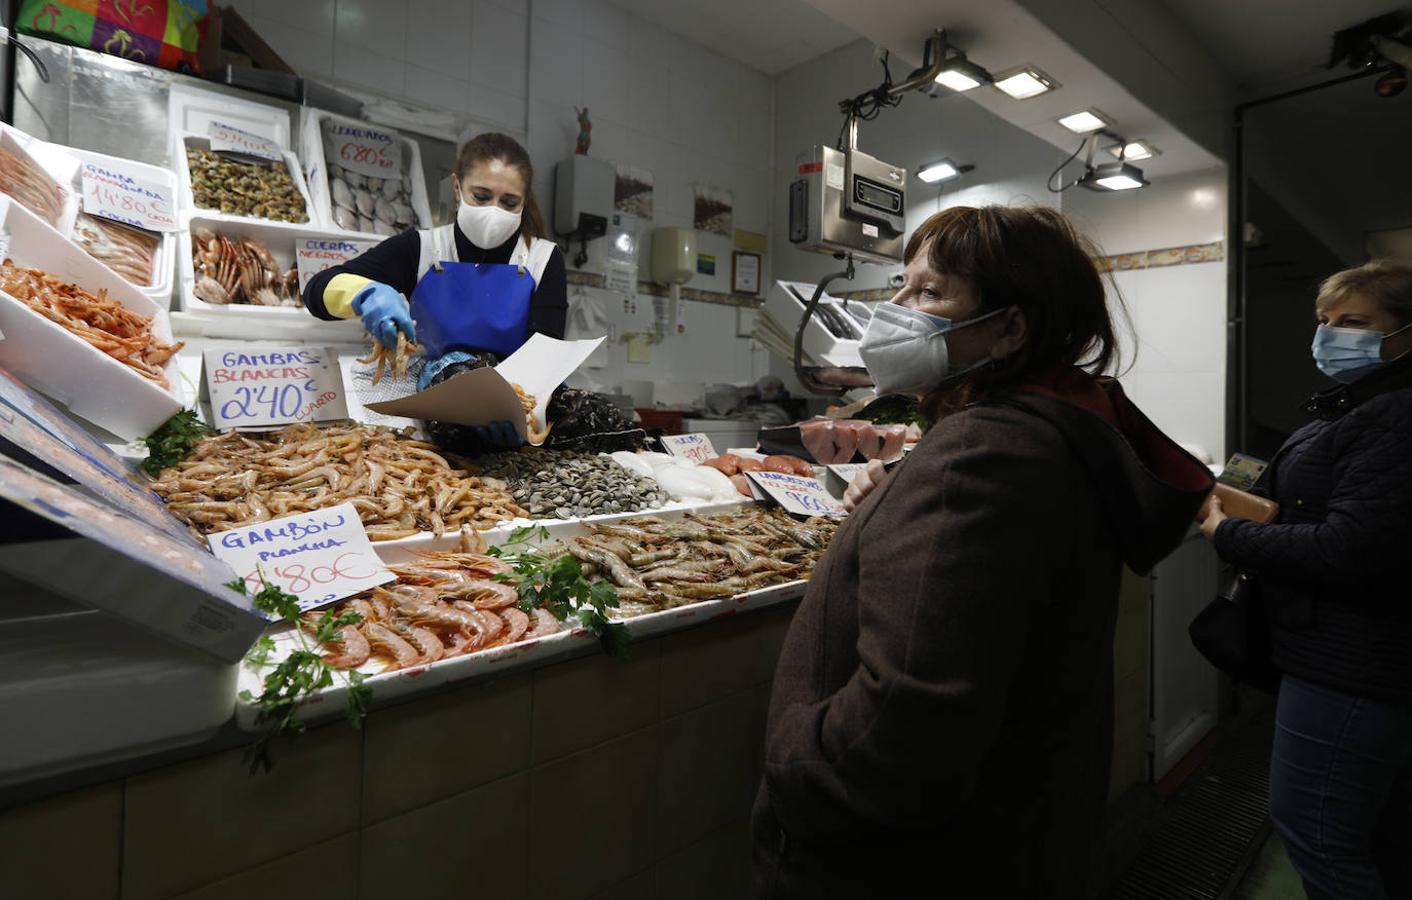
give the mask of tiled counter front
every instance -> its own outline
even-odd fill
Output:
[[[748,815],[760,776],[765,715],[774,666],[795,602],[715,620],[692,630],[636,644],[630,663],[592,656],[374,711],[360,733],[340,724],[321,727],[279,750],[273,774],[249,776],[235,750],[0,812],[0,898],[240,898],[367,898],[473,896],[492,898],[731,898],[745,895],[749,872]]]

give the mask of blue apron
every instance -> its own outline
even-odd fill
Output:
[[[437,241],[432,262],[420,279],[410,299],[410,312],[428,359],[433,360],[453,350],[483,350],[504,357],[519,349],[529,337],[529,313],[536,282],[524,266],[521,254],[511,257],[520,264],[480,264],[440,261],[455,255],[454,246],[447,248]]]

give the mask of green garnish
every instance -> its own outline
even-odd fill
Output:
[[[141,464],[142,469],[154,478],[164,469],[179,462],[190,454],[202,437],[214,433],[202,422],[194,409],[185,409],[175,415],[150,435],[140,440],[148,449],[148,456]]]
[[[619,607],[617,589],[606,581],[590,582],[584,577],[580,561],[568,554],[553,558],[537,552],[531,547],[531,540],[537,539],[541,542],[549,538],[549,531],[543,527],[525,526],[513,530],[508,540],[487,552],[513,564],[513,572],[494,576],[494,580],[514,584],[520,596],[519,608],[527,613],[544,608],[562,622],[575,615],[581,625],[597,637],[604,652],[617,659],[626,660],[630,655],[630,637],[626,625],[608,620],[607,610]]]
[[[261,573],[261,590],[250,596],[243,580],[232,581],[226,586],[249,597],[256,608],[291,624],[300,648],[293,651],[265,677],[262,692],[257,696],[246,690],[240,692],[240,700],[257,704],[256,725],[270,725],[247,750],[244,758],[252,773],[272,770],[271,746],[276,739],[297,736],[306,730],[305,724],[295,716],[302,702],[317,691],[334,685],[333,672],[315,648],[337,641],[338,628],[358,624],[363,618],[358,612],[326,610],[316,622],[312,646],[299,625],[300,611],[297,598],[265,580]],[[348,683],[346,717],[351,726],[359,728],[366,716],[373,689],[364,684],[365,676],[356,670],[345,673]],[[247,654],[245,662],[255,668],[266,667],[276,646],[267,634],[258,640]]]

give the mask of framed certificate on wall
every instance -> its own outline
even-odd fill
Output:
[[[734,251],[732,255],[732,271],[731,288],[732,292],[753,295],[757,295],[760,289],[761,262],[762,258],[760,254],[738,251]]]

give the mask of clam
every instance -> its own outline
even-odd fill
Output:
[[[331,192],[334,203],[351,209],[355,204],[354,196],[352,191],[344,181],[337,179],[331,179],[330,184]]]
[[[364,188],[356,188],[353,193],[357,209],[360,215],[366,217],[372,217],[375,211],[375,202],[372,194]]]
[[[357,213],[352,209],[346,206],[335,204],[333,211],[333,217],[335,222],[338,227],[350,230],[357,230],[359,226]]]

